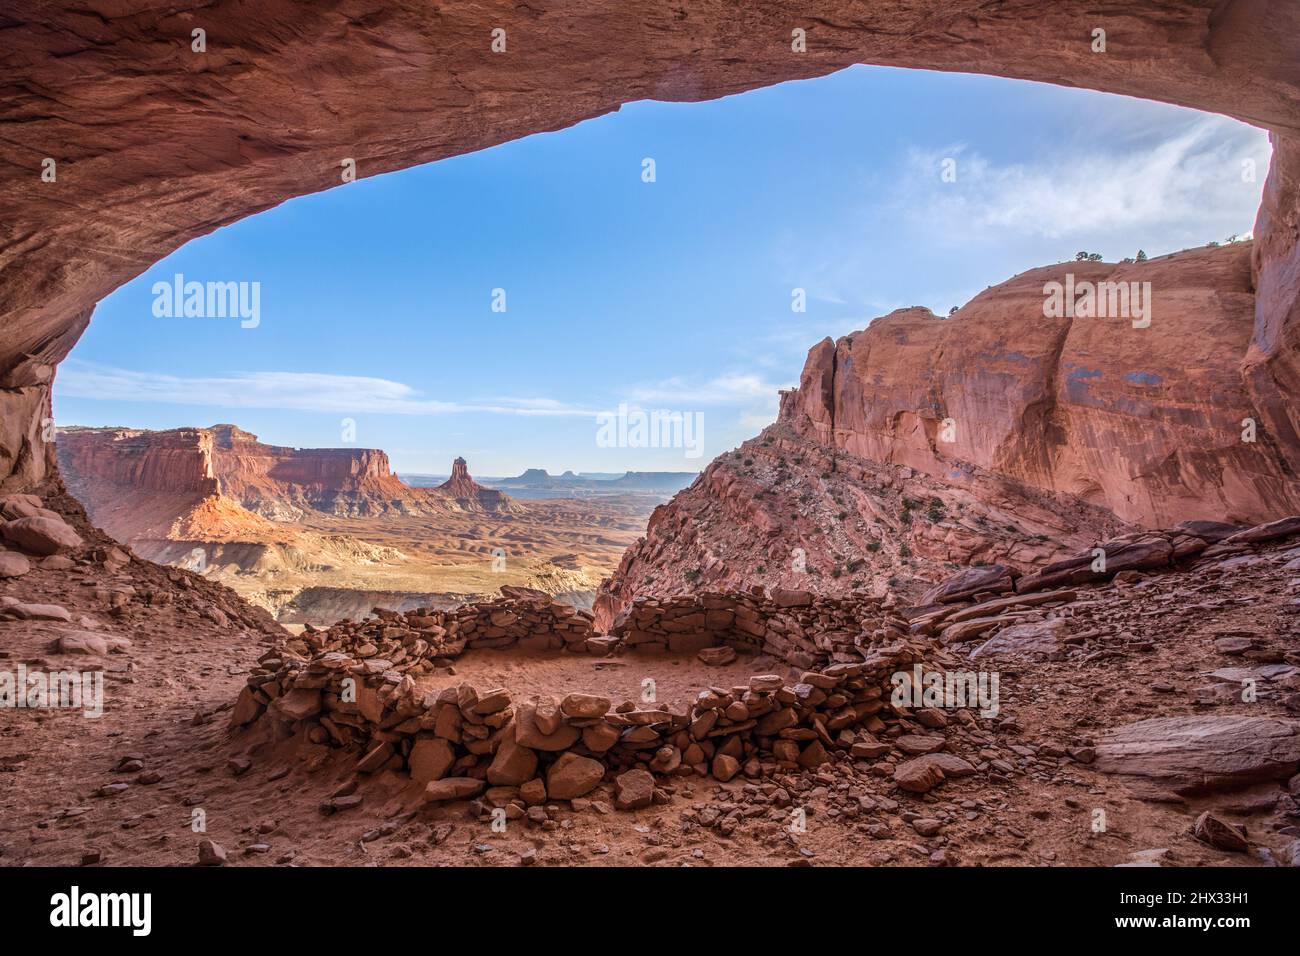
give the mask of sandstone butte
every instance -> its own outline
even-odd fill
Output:
[[[182,537],[197,540],[276,540],[285,536],[283,523],[296,521],[312,511],[352,518],[388,514],[446,514],[451,511],[517,513],[523,508],[506,494],[479,485],[469,476],[464,459],[456,459],[452,480],[438,488],[413,488],[392,472],[387,455],[382,450],[359,448],[302,449],[269,445],[231,424],[157,431],[114,428],[72,428],[60,430],[56,444],[60,473],[69,490],[86,504],[94,521],[121,540],[139,546],[143,541]]]

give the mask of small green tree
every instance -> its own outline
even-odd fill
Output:
[[[1139,249],[1136,255],[1135,260],[1137,262],[1144,262],[1148,260],[1147,255],[1143,249]]]

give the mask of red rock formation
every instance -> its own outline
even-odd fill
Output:
[[[5,12],[1,65],[0,208],[5,209],[0,284],[0,488],[18,488],[39,481],[53,460],[41,436],[55,367],[86,328],[95,301],[190,239],[297,195],[337,186],[341,160],[355,158],[359,176],[374,175],[575,123],[638,99],[699,100],[864,63],[995,74],[1102,89],[1221,112],[1275,130],[1276,158],[1256,230],[1258,301],[1248,372],[1252,394],[1288,461],[1300,457],[1291,403],[1298,377],[1296,186],[1300,129],[1300,7],[1289,0],[1169,0],[1155,7],[1124,0],[1059,0],[1050,4],[909,0],[823,4],[813,18],[794,2],[746,4],[707,0],[674,6],[651,0],[546,2],[499,10],[407,0],[340,0],[327,7],[267,0],[257,4],[181,9],[163,6],[88,17],[72,7],[40,5]],[[508,54],[493,55],[488,42],[493,28],[507,30]],[[807,53],[792,54],[789,39],[794,27],[807,29]],[[1106,53],[1092,50],[1093,29],[1107,30]],[[41,181],[45,157],[57,161],[56,181]],[[206,51],[193,51],[194,30],[205,30]]]
[[[1070,496],[1039,491],[971,467],[961,483],[929,477],[908,466],[872,462],[795,431],[789,422],[778,422],[736,450],[713,461],[690,488],[653,512],[645,537],[626,553],[614,575],[603,584],[594,606],[599,627],[606,628],[635,598],[689,593],[698,589],[739,590],[758,585],[842,596],[858,591],[917,599],[931,581],[946,577],[952,569],[974,563],[1000,563],[1025,571],[1131,527],[1108,512]]]
[[[217,509],[224,513],[224,536],[265,530],[268,523],[221,496],[221,488],[212,468],[213,435],[204,429],[181,429],[159,432],[141,430],[69,428],[60,430],[56,441],[59,469],[70,494],[83,504],[90,519],[118,540],[142,548],[140,553],[154,556],[156,552],[143,542],[168,539],[178,524],[199,520],[214,534],[213,522],[202,517]]]
[[[1074,263],[1031,270],[983,292],[947,320],[919,308],[897,311],[836,342],[826,339],[811,350],[798,389],[783,396],[781,419],[814,441],[875,461],[906,465],[947,481],[967,474],[972,466],[1048,491],[1066,492],[1110,509],[1124,520],[1156,528],[1195,518],[1255,523],[1300,511],[1300,483],[1291,469],[1286,442],[1267,426],[1276,417],[1257,407],[1237,368],[1248,357],[1255,314],[1248,242],[1187,251],[1137,264]],[[1045,283],[1066,281],[1067,272],[1079,282],[1150,282],[1153,312],[1149,328],[1136,328],[1125,318],[1045,318]],[[1258,441],[1243,442],[1243,422],[1256,421]]]
[[[1266,431],[1276,437],[1276,446],[1293,474],[1300,474],[1300,406],[1295,399],[1300,390],[1300,306],[1300,136],[1273,134],[1274,155],[1256,222],[1252,267],[1255,293],[1255,325],[1250,347],[1242,364],[1242,372],[1254,404],[1262,414]]]
[[[219,493],[221,489],[213,470],[213,433],[207,430],[190,428],[156,432],[136,429],[114,429],[66,428],[58,432],[57,448],[61,471],[69,490],[81,500],[99,496],[87,494],[91,482],[165,494],[187,494],[202,497]]]
[[[285,536],[266,520],[295,521],[312,511],[355,517],[396,512],[406,514],[446,514],[449,510],[515,513],[524,509],[504,493],[481,487],[469,477],[463,459],[458,459],[451,480],[437,489],[413,489],[392,473],[386,453],[377,449],[301,449],[268,445],[233,424],[155,432],[125,429],[68,428],[60,431],[57,445],[59,465],[70,492],[85,504],[90,517],[121,540],[143,545],[143,540],[261,541]]]
[[[342,515],[363,516],[393,511],[419,513],[428,508],[427,496],[408,486],[392,473],[387,455],[382,450],[342,448],[303,449],[267,445],[258,441],[257,437],[232,425],[222,424],[207,430],[213,437],[213,471],[220,480],[223,492],[253,511],[272,517],[290,518],[307,509]]]
[[[1300,488],[1278,443],[1261,423],[1258,442],[1242,442],[1242,420],[1263,418],[1235,369],[1249,347],[1253,317],[1249,242],[1187,251],[1138,264],[1073,263],[1032,270],[983,292],[947,320],[920,308],[900,310],[835,343],[828,338],[811,349],[797,389],[783,392],[779,422],[735,453],[717,459],[694,485],[654,513],[645,539],[628,553],[595,602],[602,627],[636,596],[674,594],[694,587],[739,588],[762,582],[838,595],[854,587],[887,588],[911,599],[946,566],[995,562],[1028,572],[1073,547],[1084,548],[1138,525],[1165,527],[1196,518],[1256,523],[1300,511]],[[1151,324],[1137,329],[1128,318],[1045,318],[1044,286],[1069,274],[1080,281],[1151,282]]]
[[[503,492],[487,488],[477,483],[469,474],[466,460],[462,457],[458,457],[454,460],[450,479],[431,491],[454,501],[457,509],[471,511],[485,511],[502,513],[519,512],[523,510],[515,501]]]
[[[438,490],[453,497],[462,498],[474,497],[485,489],[471,478],[468,472],[467,463],[463,457],[458,457],[454,460],[452,471],[449,480],[438,486]]]
[[[343,515],[370,515],[392,510],[415,513],[441,509],[444,503],[406,485],[391,472],[386,454],[378,449],[299,449],[262,444],[257,437],[232,425],[162,431],[72,428],[59,431],[58,458],[70,491],[84,502],[95,519],[105,505],[116,506],[125,494],[143,505],[151,495],[196,502],[218,494],[256,514],[275,519],[294,519],[309,509]]]

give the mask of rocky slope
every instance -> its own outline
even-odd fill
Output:
[[[880,596],[892,593],[905,603],[960,566],[999,563],[1026,571],[1130,526],[1106,511],[1067,495],[1042,492],[974,469],[964,486],[930,477],[909,466],[876,463],[810,440],[783,421],[712,462],[692,486],[653,512],[645,538],[625,554],[615,574],[603,584],[595,603],[598,621],[605,627],[636,597],[686,593],[699,588],[738,589],[757,585],[811,590],[819,594],[844,595],[859,589]]]
[[[637,595],[678,593],[698,585],[726,587],[773,584],[835,594],[854,588],[890,589],[907,600],[954,566],[996,562],[1025,570],[1126,529],[1206,519],[1252,524],[1300,510],[1300,486],[1277,442],[1261,425],[1252,441],[1243,441],[1243,421],[1263,422],[1232,357],[1246,354],[1253,322],[1249,242],[1191,250],[1141,263],[1071,263],[1032,270],[986,290],[945,320],[921,308],[900,310],[837,342],[827,339],[811,348],[798,388],[783,394],[779,421],[739,449],[714,461],[695,484],[654,513],[644,541],[628,553],[596,603],[606,622]],[[1129,318],[1046,317],[1044,287],[1068,276],[1079,282],[1150,282],[1151,325],[1137,328]]]
[[[951,591],[901,635],[903,611],[874,603],[873,632],[844,632],[843,654],[858,646],[864,660],[808,670],[746,647],[747,621],[817,642],[836,603],[791,593],[697,596],[702,607],[646,601],[629,617],[624,642],[631,644],[645,610],[669,637],[702,625],[734,630],[726,644],[686,656],[610,646],[615,658],[541,650],[579,616],[526,594],[454,614],[385,614],[292,638],[228,591],[195,575],[130,558],[88,525],[76,502],[49,488],[43,498],[1,498],[0,669],[102,671],[104,712],[90,726],[78,709],[0,709],[0,861],[7,865],[810,865],[1300,865],[1300,677],[1295,596],[1300,583],[1300,518],[1198,545],[1174,568],[1135,570],[1057,590],[990,597]],[[874,666],[895,667],[897,654],[920,658],[925,675],[996,667],[1002,680],[976,699],[902,702]],[[998,625],[972,641],[947,641],[950,630],[996,603]],[[65,540],[53,554],[14,523],[41,517]],[[500,628],[510,650],[470,649],[457,640],[470,622],[485,649]],[[358,678],[355,705],[335,692],[344,674]],[[175,823],[206,811],[205,833]],[[644,697],[645,677],[658,681],[658,696]]]

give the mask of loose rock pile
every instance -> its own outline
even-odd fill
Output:
[[[432,672],[469,649],[501,649],[517,646],[528,651],[567,650],[583,654],[594,634],[591,615],[587,611],[551,601],[549,597],[521,597],[459,606],[453,609],[419,609],[403,613],[376,608],[371,619],[358,622],[345,619],[323,630],[308,625],[298,639],[285,642],[285,652],[303,659],[329,652],[341,652],[362,660],[374,659],[384,665],[382,669],[417,675]]]
[[[640,599],[620,615],[607,635],[596,634],[591,613],[521,589],[509,589],[511,596],[489,602],[462,605],[452,609],[419,609],[403,613],[375,608],[371,620],[339,622],[324,630],[308,626],[300,637],[283,645],[288,653],[304,659],[328,652],[342,652],[363,660],[373,658],[402,674],[432,674],[468,649],[559,650],[606,655],[629,649],[644,653],[693,653],[707,648],[726,647],[771,655],[795,667],[810,669],[830,663],[853,663],[862,660],[861,646],[897,640],[907,635],[907,623],[875,599],[866,597],[826,598],[803,591],[780,590],[739,593],[708,592],[665,599]]]
[[[609,634],[638,651],[691,653],[721,644],[768,654],[799,668],[810,669],[829,662],[849,663],[861,660],[861,645],[895,640],[906,635],[905,625],[877,599],[856,595],[844,598],[820,597],[807,591],[757,588],[745,593],[706,592],[663,599],[639,599],[615,618]]]
[[[1053,563],[1037,572],[1023,576],[1004,565],[967,568],[931,588],[916,607],[901,610],[913,634],[936,635],[943,644],[961,644],[1001,634],[1003,628],[1013,628],[1028,619],[1041,622],[1043,614],[1078,600],[1081,593],[1074,588],[1115,580],[1138,580],[1144,573],[1184,569],[1204,560],[1220,561],[1238,557],[1249,560],[1259,547],[1300,534],[1300,515],[1249,528],[1220,522],[1188,521],[1168,530],[1139,532],[1103,542],[1096,548]],[[1028,638],[1052,637],[1036,632]]]
[[[29,494],[13,494],[0,497],[0,538],[27,554],[42,557],[55,556],[64,551],[80,549],[84,543],[80,536],[59,513],[45,508],[41,497]],[[15,577],[27,572],[30,566],[24,557],[8,552],[0,552],[0,577]]]
[[[294,737],[358,752],[357,772],[399,771],[424,784],[427,802],[484,797],[499,806],[516,799],[531,807],[549,799],[578,799],[615,774],[616,805],[626,810],[649,804],[655,796],[654,774],[760,778],[784,771],[816,768],[835,759],[874,759],[893,749],[874,737],[896,713],[889,701],[890,676],[921,661],[921,648],[905,639],[903,622],[872,602],[869,617],[852,619],[854,603],[818,600],[795,592],[770,595],[704,595],[632,608],[623,623],[623,636],[656,635],[627,645],[655,644],[688,651],[706,639],[744,642],[771,653],[788,645],[794,658],[853,657],[811,669],[789,683],[779,675],[755,675],[743,686],[705,688],[691,706],[616,704],[607,697],[575,693],[558,700],[514,701],[507,689],[481,690],[465,683],[423,693],[416,679],[465,646],[498,647],[511,643],[574,647],[580,642],[564,638],[590,624],[583,613],[529,599],[510,599],[444,612],[377,612],[376,620],[308,632],[263,656],[232,711],[231,727],[260,723],[280,739]],[[836,627],[833,639],[816,631],[823,621]]]

